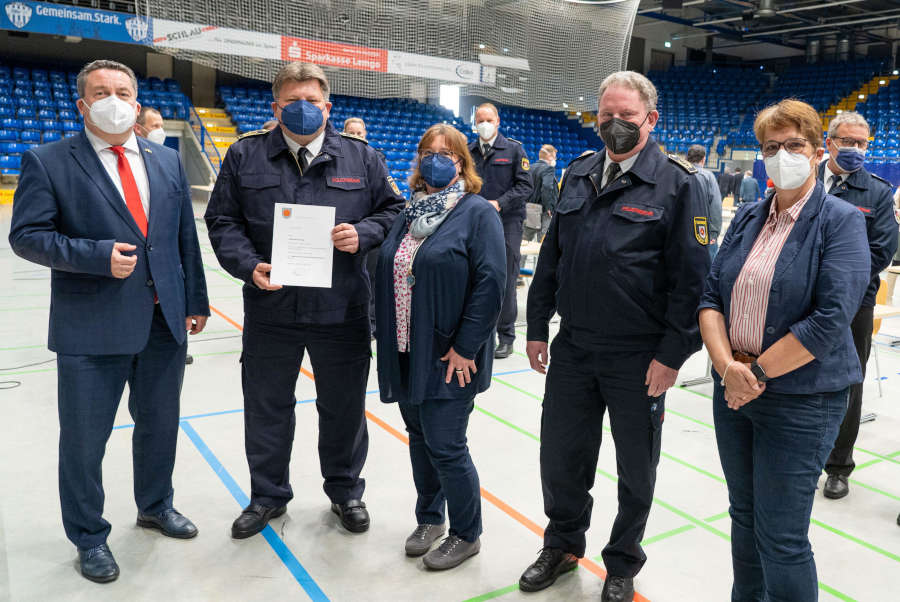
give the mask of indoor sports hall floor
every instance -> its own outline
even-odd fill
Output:
[[[46,348],[50,272],[13,256],[7,242],[10,206],[0,208],[0,381],[22,383],[0,393],[0,600],[318,600],[353,601],[598,600],[604,573],[600,557],[616,507],[615,459],[611,440],[603,443],[597,473],[592,529],[588,533],[588,555],[577,571],[543,592],[525,595],[515,587],[519,576],[540,550],[543,515],[538,466],[540,406],[544,378],[528,369],[523,336],[516,340],[516,355],[496,363],[493,387],[478,398],[469,426],[469,445],[481,478],[484,528],[481,553],[457,569],[441,573],[425,571],[420,560],[405,558],[402,544],[414,525],[414,493],[404,429],[396,406],[380,403],[373,363],[367,401],[371,450],[364,473],[372,527],[366,534],[352,535],[340,528],[322,491],[316,449],[315,389],[307,363],[297,384],[297,426],[291,473],[295,496],[284,516],[272,522],[263,534],[240,542],[230,538],[230,525],[248,499],[249,479],[244,454],[239,359],[242,312],[240,285],[217,266],[202,221],[198,220],[213,314],[204,333],[191,339],[189,350],[196,360],[186,368],[175,484],[175,506],[198,525],[201,534],[193,541],[174,540],[136,527],[131,483],[130,416],[122,403],[105,459],[106,517],[113,525],[109,543],[121,567],[121,578],[109,585],[96,585],[78,576],[75,550],[62,533],[57,490],[57,439],[55,358]],[[637,599],[661,602],[729,600],[731,570],[727,492],[716,452],[710,403],[711,385],[669,391],[656,497],[644,541],[649,560],[636,581]],[[888,336],[877,336],[884,393],[879,398],[873,357],[866,382],[864,412],[876,412],[877,420],[861,426],[850,496],[837,502],[816,497],[810,531],[819,570],[821,600],[897,601],[900,583],[900,407],[900,348],[890,349]],[[700,352],[683,367],[681,379],[702,375],[707,358]],[[886,320],[882,332],[900,335],[900,319]],[[520,288],[520,316],[525,298]]]

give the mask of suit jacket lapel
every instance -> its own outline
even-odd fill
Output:
[[[151,238],[155,229],[154,225],[160,220],[156,215],[165,213],[164,204],[166,200],[161,188],[164,181],[164,175],[162,172],[162,168],[157,157],[149,146],[142,138],[137,137],[138,144],[145,167],[147,175],[149,188],[149,196],[148,239]]]
[[[139,237],[143,238],[143,234],[132,217],[122,197],[111,180],[84,132],[73,137],[70,149],[73,156],[89,178],[97,187],[112,208]]]

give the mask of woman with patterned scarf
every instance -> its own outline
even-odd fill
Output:
[[[491,381],[494,329],[501,307],[505,281],[505,245],[501,221],[495,209],[479,194],[482,182],[476,171],[463,134],[448,124],[436,124],[427,130],[417,146],[416,167],[410,180],[412,197],[381,246],[376,274],[377,363],[381,401],[398,403],[409,434],[409,445],[414,481],[418,495],[415,511],[417,526],[404,545],[408,556],[424,556],[423,563],[431,569],[451,569],[479,551],[482,528],[479,479],[467,447],[466,429],[476,394],[486,391]],[[444,533],[445,504],[449,513],[450,533],[435,550],[430,548]]]

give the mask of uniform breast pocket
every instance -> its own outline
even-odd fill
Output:
[[[281,187],[281,176],[277,174],[243,174],[240,179],[240,185],[242,197],[245,201],[244,210],[249,220],[270,222],[274,215],[274,203],[288,200],[283,193]]]
[[[367,216],[371,211],[371,202],[367,193],[368,185],[366,175],[336,175],[332,174],[326,176],[326,203],[336,207],[336,223],[349,222],[356,222]]]
[[[661,248],[664,237],[660,235],[659,230],[664,211],[662,207],[643,203],[623,202],[613,208],[607,235],[607,248],[611,255],[626,250],[637,250],[644,251],[655,248]]]

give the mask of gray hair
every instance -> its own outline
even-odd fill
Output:
[[[869,125],[865,118],[860,114],[854,111],[847,111],[839,114],[831,120],[828,129],[828,137],[831,138],[836,137],[838,128],[842,125],[857,125],[865,127],[870,132],[871,130]]]
[[[292,62],[283,66],[276,75],[272,87],[273,97],[277,102],[282,86],[289,81],[303,82],[311,80],[317,80],[320,86],[325,101],[329,101],[330,88],[327,78],[322,68],[317,65],[310,63],[304,63]]]
[[[635,90],[639,94],[648,111],[656,111],[658,95],[657,91],[653,83],[642,74],[632,71],[620,71],[613,73],[604,79],[600,86],[598,93],[598,100],[601,99],[608,88],[617,86]]]
[[[128,75],[131,81],[136,97],[138,92],[138,86],[136,77],[134,71],[126,65],[116,61],[102,59],[91,62],[85,65],[77,75],[77,91],[79,97],[84,98],[85,94],[86,82],[87,75],[92,72],[102,69],[107,69],[121,71]]]

